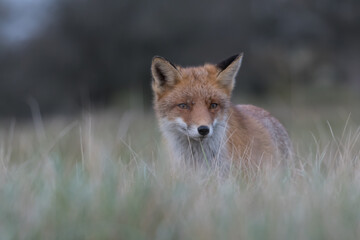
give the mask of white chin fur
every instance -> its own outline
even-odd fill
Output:
[[[226,122],[218,121],[215,120],[211,126],[209,126],[209,131],[208,135],[204,137],[198,133],[197,126],[189,126],[180,118],[170,121],[164,118],[160,120],[160,128],[170,147],[172,153],[175,159],[202,163],[209,160],[217,162],[218,161],[222,162],[222,159],[226,159],[227,155],[226,147],[224,148],[226,141]]]

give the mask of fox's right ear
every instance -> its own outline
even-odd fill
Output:
[[[152,85],[153,91],[157,94],[162,94],[165,90],[174,86],[180,78],[180,73],[174,64],[173,64],[164,58],[159,56],[155,56],[152,60],[151,70],[152,74],[152,78],[153,80]]]
[[[235,55],[223,61],[216,65],[216,66],[219,70],[218,74],[217,79],[221,86],[225,88],[230,94],[232,90],[233,90],[235,82],[235,78],[238,72],[241,65],[243,54],[244,53],[240,53],[240,54]]]

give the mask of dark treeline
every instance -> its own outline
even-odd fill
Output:
[[[150,62],[153,55],[162,55],[180,65],[195,65],[202,64],[206,61],[215,63],[240,51],[245,53],[243,65],[238,78],[236,93],[244,93],[264,97],[274,96],[288,98],[290,86],[334,86],[342,84],[360,88],[360,2],[353,0],[332,0],[272,1],[258,0],[194,1],[186,0],[171,2],[157,0],[153,1],[113,0],[96,0],[88,1],[58,0],[53,4],[49,17],[41,30],[24,42],[12,45],[7,43],[0,37],[0,116],[26,116],[29,112],[29,99],[35,99],[39,104],[42,112],[75,111],[88,101],[96,105],[112,104],[129,98],[130,94],[139,94],[144,104],[151,104],[150,77]],[[0,27],[6,20],[6,5],[0,1]]]

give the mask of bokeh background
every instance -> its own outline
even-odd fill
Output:
[[[112,0],[0,0],[0,118],[14,117],[19,118],[31,117],[31,106],[36,105],[44,116],[58,114],[73,114],[90,105],[94,108],[134,106],[151,110],[150,67],[151,58],[155,55],[164,56],[180,65],[198,65],[208,62],[216,63],[236,53],[244,52],[244,61],[238,77],[234,98],[242,102],[269,103],[276,102],[293,109],[299,105],[311,107],[319,105],[323,108],[341,107],[348,113],[359,107],[360,77],[360,2],[356,0],[297,0],[292,1],[282,0],[267,1],[259,0],[192,1],[188,0],[169,2],[157,0],[150,1]]]
[[[0,240],[22,239],[232,239],[360,239],[360,45],[360,0],[210,0],[206,1],[114,0],[0,0]],[[233,103],[251,103],[267,109],[285,125],[293,142],[295,158],[283,168],[279,166],[236,169],[228,177],[218,171],[174,165],[161,139],[152,107],[150,64],[153,55],[161,55],[180,65],[198,65],[208,62],[216,63],[239,52],[245,52],[233,97]]]

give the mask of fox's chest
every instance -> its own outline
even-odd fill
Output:
[[[217,138],[214,137],[201,141],[192,140],[186,137],[170,135],[168,134],[166,138],[171,151],[174,158],[180,161],[188,163],[192,165],[201,165],[210,166],[217,165],[228,160],[228,153],[227,148],[223,137]]]

